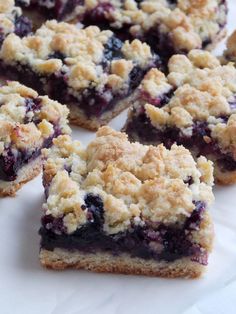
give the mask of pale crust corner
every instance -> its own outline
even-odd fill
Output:
[[[0,197],[4,197],[8,196],[13,197],[15,196],[17,191],[25,184],[39,175],[41,171],[42,165],[41,158],[37,158],[35,161],[29,164],[21,169],[21,173],[15,181],[6,183],[5,181],[3,185],[2,186],[0,181]]]
[[[63,270],[68,268],[83,269],[99,273],[115,273],[131,275],[139,275],[169,278],[190,278],[192,279],[201,277],[204,272],[206,267],[190,260],[189,258],[183,258],[177,261],[169,263],[165,262],[147,261],[140,258],[132,258],[127,255],[123,254],[119,256],[115,256],[105,253],[98,253],[94,254],[90,253],[71,252],[61,249],[56,249],[52,252],[41,248],[40,255],[40,262],[43,267],[56,270]]]

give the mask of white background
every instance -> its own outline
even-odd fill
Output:
[[[194,280],[173,280],[133,276],[98,274],[81,271],[72,270],[61,272],[50,271],[41,268],[38,261],[39,241],[38,230],[40,225],[41,207],[43,200],[43,191],[41,183],[41,175],[39,177],[25,185],[15,198],[0,199],[0,314],[88,314],[92,313],[101,314],[125,313],[132,314],[172,313],[199,314],[236,313],[236,186],[214,188],[216,201],[211,210],[214,219],[216,236],[214,251],[210,258],[207,274],[202,279]],[[229,13],[228,34],[236,27],[236,0],[230,0],[229,5]],[[94,133],[74,128],[72,136],[85,144],[94,137]],[[123,126],[127,113],[123,113],[112,121],[111,126],[118,130]],[[219,54],[224,48],[223,42],[215,53]]]

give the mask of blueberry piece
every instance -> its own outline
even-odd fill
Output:
[[[91,194],[87,194],[85,198],[85,203],[88,209],[89,217],[90,221],[94,224],[92,225],[98,225],[96,226],[100,227],[103,225],[104,221],[104,213],[103,202],[100,196],[96,195],[89,193]]]
[[[61,61],[65,61],[64,60],[66,57],[64,54],[59,51],[55,51],[55,52],[49,55],[48,58],[49,59],[60,59]]]
[[[105,45],[104,48],[104,53],[103,51],[104,57],[104,61],[110,61],[114,59],[122,58],[123,56],[121,49],[123,44],[121,40],[114,36],[111,36]]]
[[[28,18],[24,16],[20,16],[16,18],[15,23],[15,32],[19,37],[23,37],[27,35],[31,32],[32,26],[32,24]]]
[[[104,23],[102,22],[106,21],[106,14],[113,10],[114,9],[112,4],[108,2],[104,2],[97,5],[96,7],[89,11],[88,16],[91,24],[93,22],[99,23]]]

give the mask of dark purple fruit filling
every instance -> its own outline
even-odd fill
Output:
[[[103,54],[104,55],[103,60],[102,62],[105,63],[109,62],[115,59],[119,59],[123,58],[123,54],[121,51],[121,50],[123,43],[120,39],[114,36],[113,36],[111,37],[110,37],[106,44],[105,43]]]
[[[209,158],[213,158],[222,171],[232,171],[236,170],[236,160],[229,154],[222,152],[218,144],[215,140],[211,138],[211,132],[208,126],[207,122],[196,121],[193,127],[192,136],[184,135],[180,129],[173,127],[167,127],[161,130],[154,127],[151,123],[150,119],[146,115],[144,111],[139,112],[141,113],[134,113],[132,119],[126,127],[125,131],[128,135],[130,140],[135,141],[139,141],[143,143],[156,145],[162,143],[168,148],[169,148],[175,143],[182,145],[189,149],[194,151],[197,156],[203,155]],[[204,139],[205,135],[206,136],[212,139],[210,143],[206,143]],[[226,124],[228,117],[223,117]]]
[[[113,11],[114,9],[113,5],[109,2],[102,2],[104,3],[99,3],[96,7],[91,10],[87,11],[82,19],[83,24],[88,25],[96,25],[101,27],[99,28],[105,29],[103,28],[108,28],[110,22],[112,22],[111,18],[109,18],[109,13]]]
[[[132,225],[127,231],[112,235],[107,234],[103,231],[104,219],[104,211],[102,199],[98,195],[88,194],[85,199],[85,204],[83,210],[88,209],[87,219],[88,217],[88,222],[73,233],[69,235],[66,233],[66,229],[63,223],[63,217],[57,218],[47,215],[42,218],[42,226],[39,232],[41,236],[41,247],[48,250],[52,250],[55,248],[62,248],[73,251],[78,250],[86,252],[95,252],[100,251],[112,253],[114,255],[118,255],[122,253],[128,253],[133,257],[139,257],[145,259],[165,260],[169,262],[184,257],[191,257],[194,261],[205,264],[207,262],[206,253],[203,253],[199,245],[191,242],[191,232],[198,229],[205,209],[205,204],[202,202],[195,202],[195,209],[190,217],[186,219],[185,223],[181,226],[177,224],[167,226],[161,223],[147,223],[144,227]]]
[[[20,16],[16,18],[15,23],[15,34],[19,36],[19,37],[23,37],[28,35],[31,32],[32,28],[32,24],[30,20],[26,17],[24,16]]]
[[[32,28],[32,24],[30,20],[27,17],[23,16],[16,16],[15,21],[15,34],[19,36],[19,37],[23,37],[27,35],[31,32]],[[2,30],[0,26],[0,48],[6,36],[6,34],[4,34],[3,29]]]
[[[55,16],[54,15],[54,19],[56,17],[59,21],[62,20],[63,20],[68,16],[73,13],[74,10],[77,5],[82,5],[84,4],[84,0],[68,0],[70,1],[55,0],[55,7],[53,8]]]
[[[26,107],[26,116],[24,122],[26,124],[32,122],[36,123],[36,124],[40,122],[36,116],[35,115],[36,112],[39,111],[40,111],[41,105],[41,99],[39,98],[31,99],[33,98],[27,98],[25,99]],[[27,114],[30,112],[34,113],[35,114],[31,117],[28,117]]]
[[[2,155],[0,155],[0,180],[7,181],[14,181],[17,177],[18,172],[21,168],[35,159],[40,155],[41,151],[42,148],[48,148],[51,146],[53,138],[56,137],[61,134],[61,132],[57,125],[54,128],[54,134],[45,140],[44,141],[42,147],[38,148],[32,151],[22,150],[13,151],[12,147],[10,146],[6,147]]]
[[[15,4],[16,6],[25,7],[27,6],[27,3],[23,0],[15,0]]]
[[[21,83],[36,90],[40,95],[42,95],[46,94],[44,83],[42,81],[42,77],[37,74],[37,73],[32,71],[29,67],[18,64],[14,66],[7,65],[0,61],[0,65],[1,75],[4,79],[13,80],[19,81]]]
[[[55,52],[49,55],[48,58],[49,59],[61,59],[59,60],[64,61],[66,57],[64,54],[59,51],[55,51]]]
[[[160,108],[169,103],[174,94],[174,90],[172,89],[167,93],[162,95],[155,98],[152,97],[149,93],[145,91],[141,91],[141,92],[140,96],[141,100],[145,102],[153,105]]]
[[[164,64],[167,64],[168,61],[171,56],[175,54],[187,54],[187,51],[183,50],[179,50],[174,47],[172,40],[169,35],[170,34],[165,34],[159,31],[159,26],[157,25],[147,31],[140,40],[141,40],[148,43],[153,50],[154,52],[158,53],[161,57]]]
[[[40,153],[40,149],[37,149],[32,152],[22,151],[17,151],[17,153],[14,153],[10,147],[6,149],[5,149],[4,153],[0,156],[0,180],[7,181],[13,181],[17,178],[17,174],[20,168],[24,165],[28,163],[32,160],[38,157]]]

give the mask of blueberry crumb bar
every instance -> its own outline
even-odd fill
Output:
[[[22,185],[38,175],[41,169],[41,148],[50,147],[52,143],[52,139],[61,134],[66,134],[71,132],[67,124],[68,109],[57,102],[51,100],[46,96],[40,97],[35,91],[16,82],[8,82],[8,84],[0,87],[0,196],[13,196]]]
[[[225,0],[168,0],[114,0],[110,1],[106,0],[72,0],[68,1],[62,0],[30,0],[33,7],[38,6],[45,9],[44,12],[49,18],[53,17],[59,20],[72,20],[76,19],[86,25],[96,25],[102,28],[112,29],[120,38],[138,38],[148,44],[165,58],[169,57],[175,53],[186,53],[192,49],[200,48],[207,49],[212,49],[226,33],[227,5]]]
[[[32,28],[31,22],[28,18],[23,15],[22,16],[22,11],[20,7],[16,6],[15,5],[15,1],[13,0],[2,0],[0,4],[0,46],[7,35],[11,33],[15,33],[17,36],[21,37],[25,36],[31,32],[31,26]]]
[[[168,64],[169,72],[165,75],[157,69],[151,70],[145,77],[139,87],[133,100],[133,105],[129,113],[128,119],[124,128],[131,140],[154,145],[162,143],[168,148],[174,143],[180,144],[191,150],[194,156],[198,156],[203,155],[214,162],[214,169],[216,181],[222,184],[230,184],[236,182],[236,70],[231,62],[222,66],[217,58],[216,58],[208,52],[200,50],[192,50],[187,56],[181,55],[173,55]]]
[[[44,162],[43,182],[45,190],[45,200],[40,232],[41,237],[40,260],[43,266],[54,269],[83,268],[91,271],[149,275],[167,277],[199,277],[205,269],[208,261],[208,255],[212,248],[213,234],[213,225],[207,209],[214,199],[212,191],[213,179],[212,162],[201,156],[195,161],[188,150],[181,146],[174,145],[168,150],[163,145],[155,146],[147,146],[137,143],[130,143],[125,133],[116,132],[108,127],[103,127],[98,130],[96,138],[84,149],[78,141],[74,141],[66,134],[53,140],[54,144],[52,148],[43,150]]]
[[[101,125],[106,124],[129,105],[128,98],[139,84],[148,70],[153,67],[161,64],[158,56],[152,53],[148,45],[137,40],[121,42],[111,31],[102,31],[96,26],[80,29],[73,25],[53,20],[47,22],[32,35],[22,39],[11,33],[5,40],[0,51],[0,67],[8,76],[21,82],[50,97],[68,105],[70,110],[70,120],[74,123],[92,130],[96,129]]]

